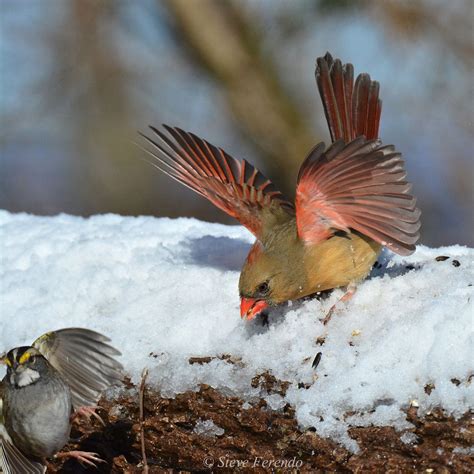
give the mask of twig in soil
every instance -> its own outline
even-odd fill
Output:
[[[139,389],[139,414],[140,428],[141,448],[143,467],[143,473],[148,474],[149,471],[147,461],[145,445],[144,420],[144,395],[146,380],[148,374],[148,370],[149,369],[145,368],[142,373],[140,386]]]

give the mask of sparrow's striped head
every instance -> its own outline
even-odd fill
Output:
[[[32,347],[28,346],[23,346],[10,350],[4,357],[4,363],[9,367],[14,368],[20,365],[25,365],[29,364],[34,361],[35,357],[41,356],[40,352],[36,349]]]
[[[3,357],[2,362],[6,364],[7,368],[7,381],[18,388],[26,386],[36,382],[40,378],[40,374],[45,365],[45,359],[37,349],[29,346],[22,346],[11,350]]]

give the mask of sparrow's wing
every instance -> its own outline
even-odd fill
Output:
[[[331,237],[336,229],[348,232],[352,229],[360,232],[401,255],[408,255],[412,253],[419,238],[420,212],[416,207],[416,199],[410,194],[411,184],[405,181],[406,173],[400,153],[396,152],[393,146],[383,146],[379,140],[366,141],[362,136],[346,145],[341,139],[324,152],[324,144],[319,144],[312,150],[300,169],[296,193],[296,217],[298,234],[301,240],[310,243],[315,243]]]
[[[121,353],[107,343],[111,340],[99,333],[90,330],[78,328],[68,328],[51,332],[41,335],[32,345],[37,349],[61,375],[68,384],[72,393],[72,402],[74,409],[82,407],[95,405],[104,390],[119,383],[122,378],[122,365],[114,358]]]
[[[294,214],[293,207],[264,175],[246,161],[238,161],[219,148],[191,133],[164,125],[165,132],[150,126],[155,135],[151,138],[141,134],[152,146],[151,150],[143,149],[156,159],[152,164],[169,176],[206,198],[228,214],[234,217],[258,238],[262,240],[265,229],[271,228],[272,224],[287,220]]]
[[[15,447],[3,423],[2,405],[3,405],[1,394],[2,389],[0,384],[0,472],[4,474],[42,474],[46,471],[46,467],[40,463],[30,460],[24,456],[19,449]]]
[[[351,63],[343,65],[339,59],[333,60],[331,54],[327,53],[324,57],[318,58],[315,76],[333,142],[342,139],[347,143],[356,138],[363,135],[370,140],[378,137],[382,102],[379,98],[379,83],[371,80],[369,74],[360,74],[353,84],[354,69]]]
[[[15,447],[13,443],[5,438],[2,433],[3,428],[0,424],[0,471],[4,474],[16,474],[20,473],[25,474],[42,474],[46,472],[46,467],[38,462],[32,461],[27,458]]]

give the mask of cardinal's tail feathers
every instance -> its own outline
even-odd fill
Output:
[[[347,143],[361,135],[365,136],[368,140],[378,138],[382,102],[379,97],[379,82],[371,80],[370,76],[364,73],[359,75],[354,83],[354,69],[351,63],[343,65],[339,59],[335,59],[327,52],[326,55],[317,59],[315,76],[333,142],[342,139]]]

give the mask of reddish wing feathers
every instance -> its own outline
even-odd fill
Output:
[[[378,82],[371,80],[369,74],[360,74],[353,84],[353,67],[350,63],[343,66],[340,60],[334,60],[329,53],[317,60],[316,79],[334,145],[325,152],[322,144],[314,148],[302,165],[298,179],[296,201],[298,234],[302,240],[314,243],[330,237],[336,229],[347,231],[354,229],[401,254],[412,253],[418,237],[420,211],[416,207],[415,198],[410,194],[411,185],[405,181],[406,174],[400,154],[391,146],[383,146],[377,140],[381,113]],[[370,141],[364,140],[363,135]]]
[[[186,132],[180,129],[163,125],[168,135],[150,125],[150,129],[157,135],[153,139],[141,134],[155,149],[146,151],[156,159],[152,164],[169,176],[208,199],[215,205],[238,220],[252,232],[257,238],[261,238],[264,231],[264,221],[263,210],[270,210],[275,214],[281,211],[293,212],[293,205],[284,199],[281,193],[275,189],[271,181],[245,160],[238,161],[219,148],[191,133]]]
[[[353,67],[351,63],[343,65],[339,59],[334,60],[330,54],[326,52],[326,56],[317,58],[316,79],[329,127],[331,136],[333,142],[342,139],[347,143],[359,136],[363,135],[368,139],[378,138],[378,134],[381,111],[381,101],[379,97],[379,83],[371,80],[369,74],[360,74],[353,85]]]
[[[325,152],[323,143],[312,150],[303,164],[299,173],[296,197],[296,214],[298,234],[303,241],[314,243],[329,238],[336,228],[347,232],[351,229],[356,230],[402,255],[413,253],[418,237],[420,211],[416,207],[416,199],[410,194],[411,184],[405,181],[406,174],[400,154],[394,150],[393,146],[383,146],[379,140],[366,141],[362,136],[347,145],[341,140],[336,142]]]

